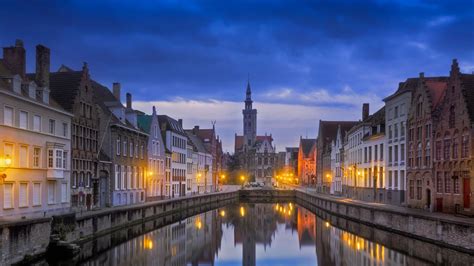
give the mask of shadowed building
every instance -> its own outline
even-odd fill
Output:
[[[253,102],[251,96],[251,90],[250,85],[248,82],[246,93],[245,107],[243,110],[243,136],[235,135],[235,154],[237,154],[244,171],[246,171],[249,176],[246,181],[253,179],[258,182],[266,185],[270,185],[274,170],[275,156],[275,148],[273,145],[273,140],[272,135],[257,136],[257,110],[252,107]]]
[[[317,139],[304,139],[300,136],[300,142],[298,152],[298,170],[297,175],[301,183],[305,185],[314,185],[316,173],[316,147]]]

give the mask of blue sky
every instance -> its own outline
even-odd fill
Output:
[[[63,64],[79,69],[84,61],[88,62],[93,79],[109,86],[114,81],[121,81],[123,90],[132,92],[137,107],[149,112],[153,103],[159,112],[184,119],[184,125],[190,127],[198,123],[203,127],[210,126],[210,121],[215,120],[226,150],[232,150],[234,132],[241,133],[241,111],[247,79],[249,75],[259,116],[258,134],[273,133],[278,151],[297,144],[300,135],[315,137],[318,119],[359,119],[361,102],[371,102],[371,112],[382,105],[381,99],[394,91],[399,82],[423,72],[427,75],[448,75],[451,58],[458,58],[462,72],[474,72],[474,1],[464,1],[244,1],[17,1],[3,0],[0,12],[0,46],[12,45],[16,38],[23,39],[28,50],[29,71],[34,69],[34,46],[40,43],[52,48],[52,70]]]

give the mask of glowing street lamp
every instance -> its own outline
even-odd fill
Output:
[[[240,208],[240,213],[241,217],[245,217],[245,209],[242,205]]]
[[[6,157],[0,157],[0,173],[3,172],[5,172],[9,167],[10,169],[11,163],[12,165],[12,160],[9,155],[4,156]],[[1,180],[5,180],[7,177],[8,176],[4,173],[2,174],[0,174],[0,176]]]

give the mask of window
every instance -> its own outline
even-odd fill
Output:
[[[62,126],[62,135],[65,137],[69,136],[68,135],[68,125],[67,123],[63,123]]]
[[[131,166],[127,166],[127,189],[129,189],[133,188],[132,179],[132,171]]]
[[[67,169],[68,156],[66,155],[68,155],[67,151],[63,151],[63,169]]]
[[[49,133],[51,134],[55,134],[55,120],[51,119],[49,121]]]
[[[452,151],[452,157],[453,159],[457,159],[458,157],[458,151],[459,147],[458,142],[458,138],[456,137],[453,138]]]
[[[390,145],[389,150],[389,152],[388,157],[389,155],[388,162],[391,163],[392,163],[392,154],[393,156],[392,152],[392,148]]]
[[[394,119],[398,117],[398,107],[397,105],[394,109]]]
[[[129,145],[129,156],[133,158],[133,153],[134,155],[133,151],[134,147],[133,142],[130,142]]]
[[[445,193],[451,193],[451,184],[449,174],[449,172],[445,172],[444,176],[445,180],[444,179],[445,183],[444,181],[445,187]]]
[[[61,186],[61,202],[64,203],[68,202],[67,183],[62,183]]]
[[[431,153],[430,142],[428,141],[426,142],[425,153],[425,163],[424,165],[428,167],[431,165]]]
[[[127,154],[127,142],[125,139],[123,142],[123,148],[122,152],[123,156],[126,156]]]
[[[122,165],[121,168],[121,188],[123,191],[126,187],[125,186],[126,173],[125,166]]]
[[[405,144],[401,144],[400,147],[400,161],[403,162],[405,161]]]
[[[405,136],[405,122],[401,122],[400,127],[400,136],[403,137]]]
[[[384,151],[383,148],[384,148],[383,144],[380,144],[380,160],[382,161],[384,158],[383,153],[384,155]]]
[[[420,94],[417,101],[416,116],[419,117],[420,117],[422,113],[422,107],[423,109],[422,103],[423,105],[423,100],[421,95]]]
[[[71,183],[72,188],[76,188],[78,185],[78,173],[76,172],[74,172],[72,176],[72,183],[71,181],[72,185]]]
[[[394,138],[398,138],[398,124],[394,124]]]
[[[450,151],[451,141],[450,139],[446,139],[445,141],[444,139],[444,160],[448,160],[450,157]]]
[[[13,183],[5,183],[3,184],[4,190],[4,194],[3,203],[4,201],[3,208],[5,209],[9,209],[13,208]]]
[[[48,168],[53,168],[54,166],[54,154],[53,150],[48,150]]]
[[[438,193],[442,193],[443,191],[443,185],[442,181],[443,183],[441,176],[441,172],[437,172],[436,185],[437,191]]]
[[[450,107],[449,120],[449,128],[454,128],[455,126],[455,109],[454,105]]]
[[[63,155],[63,151],[61,150],[56,150],[56,168],[62,168],[62,163],[63,163],[62,159]]]
[[[462,136],[462,142],[461,153],[461,157],[464,158],[468,157],[469,151],[469,137],[467,135],[463,135],[465,136]]]
[[[416,161],[416,167],[421,167],[422,153],[422,146],[420,141],[417,146]]]
[[[427,124],[429,125],[425,125],[425,137],[426,139],[430,139],[431,135],[431,124]]]
[[[392,139],[392,127],[390,124],[389,129],[389,139]]]
[[[48,204],[54,204],[56,202],[56,198],[55,194],[56,190],[56,182],[52,181],[48,182]]]
[[[394,172],[393,170],[394,180],[394,188],[397,189],[398,187],[399,182],[397,181],[399,181],[398,178],[398,172],[396,169]]]
[[[4,109],[4,125],[13,126],[13,108],[5,106]]]
[[[417,185],[417,200],[421,200],[422,198],[422,180],[418,180],[416,181]]]
[[[24,111],[20,111],[20,116],[19,127],[23,129],[28,129],[28,113]]]
[[[436,144],[436,160],[441,160],[442,148],[442,143],[441,141],[437,141]]]
[[[120,188],[120,167],[119,165],[115,165],[115,190],[119,190]]]
[[[33,150],[33,167],[35,168],[39,168],[40,166],[40,159],[41,149],[37,147],[36,146]]]
[[[23,168],[26,168],[28,165],[28,147],[23,145],[21,145],[19,151],[19,166]]]
[[[41,205],[41,184],[39,183],[33,183],[33,206],[37,206]]]
[[[390,189],[392,186],[392,171],[388,171],[389,178],[388,176],[389,180],[389,184],[388,185]]]
[[[6,143],[5,145],[4,143],[4,156],[8,156],[10,157],[12,161],[12,166],[14,163],[13,148],[13,144]]]
[[[41,117],[38,115],[34,115],[33,120],[33,130],[39,132],[41,131]]]
[[[397,163],[398,163],[398,145],[395,145],[394,148],[394,162]]]
[[[414,199],[414,180],[410,180],[409,183],[409,193],[410,199]]]
[[[120,155],[121,151],[120,150],[121,146],[121,142],[120,138],[121,137],[117,138],[116,143],[116,155]]]
[[[20,183],[19,186],[19,207],[28,207],[28,184],[26,183]]]

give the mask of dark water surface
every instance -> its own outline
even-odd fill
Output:
[[[293,203],[240,203],[232,204],[183,219],[146,233],[146,225],[139,225],[83,244],[81,254],[73,261],[62,262],[62,264],[97,265],[270,265],[428,265],[434,264],[445,265],[472,265],[473,257],[466,254],[368,227],[347,220],[322,218],[304,208]],[[338,224],[343,224],[344,230],[332,225],[331,220]],[[49,262],[56,265],[59,262]]]

